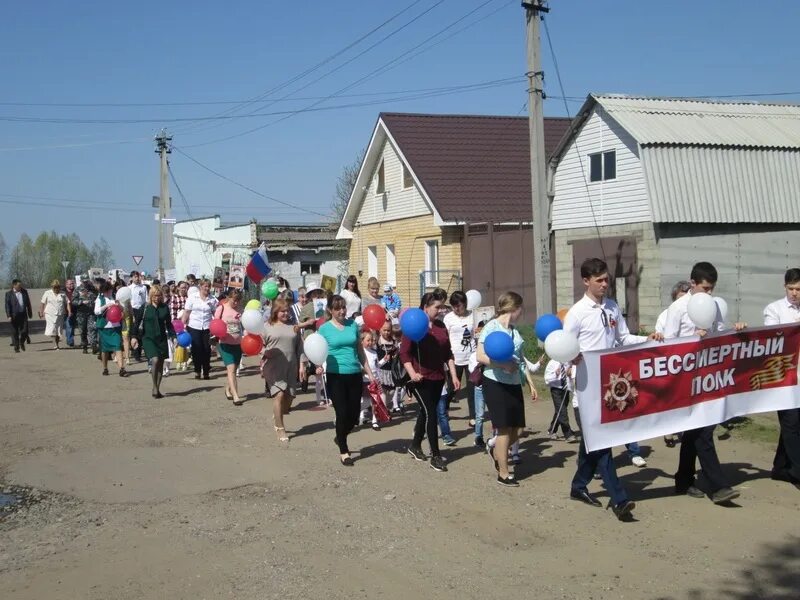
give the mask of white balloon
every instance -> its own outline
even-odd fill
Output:
[[[720,297],[714,297],[714,300],[718,307],[722,323],[726,322],[728,314],[728,305],[724,298]]]
[[[565,330],[555,330],[548,335],[545,341],[545,353],[552,359],[559,362],[569,362],[576,358],[580,352],[579,341],[575,335]]]
[[[316,365],[321,366],[327,358],[329,350],[327,341],[323,336],[318,333],[312,333],[304,340],[304,353],[310,362]]]
[[[707,330],[711,328],[716,320],[719,309],[713,298],[708,293],[699,292],[692,295],[687,308],[688,314],[691,320],[698,329]]]
[[[473,289],[466,291],[467,303],[467,310],[471,311],[476,309],[481,306],[482,297],[479,291]]]
[[[259,310],[251,309],[247,309],[242,313],[240,321],[243,328],[249,333],[260,335],[263,333],[264,324],[262,315]]]
[[[129,287],[126,286],[119,289],[116,294],[116,300],[120,303],[130,301],[132,296],[131,291]]]

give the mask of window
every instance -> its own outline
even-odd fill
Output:
[[[616,151],[606,151],[608,152],[597,153],[589,155],[590,171],[590,181],[594,182],[606,180],[612,180],[616,178]]]
[[[403,168],[403,188],[406,189],[413,187],[414,183],[413,178],[410,171],[404,163]]]
[[[396,284],[396,264],[395,247],[392,243],[385,246],[386,258],[386,278],[385,283]]]
[[[321,263],[300,262],[300,267],[301,273],[305,272],[308,275],[316,274],[320,274]]]
[[[426,240],[425,265],[425,285],[429,287],[438,285],[438,273],[439,269],[438,252],[438,240]]]
[[[368,277],[377,277],[378,269],[377,246],[370,246],[367,248],[368,256]]]
[[[384,161],[382,160],[378,169],[377,178],[377,182],[376,193],[381,194],[385,193],[385,170]]]

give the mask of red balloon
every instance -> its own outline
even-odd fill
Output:
[[[106,311],[105,316],[107,321],[114,323],[120,323],[122,320],[122,309],[117,305],[111,305]]]
[[[241,338],[241,348],[244,354],[249,355],[255,355],[261,352],[263,346],[263,342],[260,336],[253,334],[248,334]]]
[[[371,304],[364,309],[362,315],[365,326],[372,330],[379,331],[385,322],[386,320],[386,312],[383,307],[377,304]]]
[[[221,319],[212,319],[209,328],[211,335],[220,338],[225,337],[227,333],[227,326],[225,322]]]

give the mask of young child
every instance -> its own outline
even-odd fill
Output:
[[[485,448],[485,444],[483,436],[483,426],[485,418],[485,404],[481,385],[474,385],[474,391],[475,413],[474,440],[474,446],[481,448]],[[474,371],[479,368],[477,357],[477,347],[473,345],[473,349],[469,357],[468,368],[471,377]],[[480,321],[475,329],[473,334],[476,340],[485,324],[485,321]]]
[[[372,408],[372,398],[367,388],[369,381],[365,373],[363,379],[363,385],[361,409],[359,424],[363,425],[369,422],[369,413],[372,413],[371,424],[373,430],[380,431],[380,426],[378,423],[377,416]],[[377,351],[375,347],[375,335],[371,330],[361,331],[361,343],[365,354],[366,360],[370,367],[370,370],[374,373],[378,372],[379,368]]]
[[[393,330],[391,322],[388,319],[381,328],[377,346],[378,368],[376,376],[382,387],[384,394],[384,403],[388,409],[391,404],[391,413],[401,413],[400,390],[395,385],[391,370],[392,362],[398,355],[399,351],[399,347],[393,336]]]
[[[566,441],[575,441],[575,435],[570,426],[568,412],[571,393],[570,365],[558,362],[554,360],[549,360],[546,366],[544,376],[545,384],[549,386],[554,408],[554,412],[549,429],[550,439],[556,439],[559,426]]]

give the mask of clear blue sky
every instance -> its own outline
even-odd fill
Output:
[[[526,100],[525,82],[411,100],[397,100],[409,91],[466,85],[522,76],[526,70],[523,8],[513,0],[431,0],[307,2],[68,2],[48,0],[16,4],[0,23],[0,103],[172,103],[237,101],[256,97],[321,62],[411,4],[410,9],[354,47],[271,97],[321,98],[345,88],[475,9],[473,14],[429,42],[434,43],[472,23],[476,23],[425,52],[318,105],[322,107],[378,101],[372,105],[302,113],[236,139],[209,143],[271,122],[279,117],[265,116],[199,123],[169,122],[165,120],[209,116],[236,108],[235,114],[296,110],[318,100],[290,99],[272,103],[117,107],[0,106],[0,116],[81,120],[156,119],[146,123],[49,123],[0,120],[0,230],[11,247],[23,231],[33,236],[42,230],[79,233],[88,245],[102,235],[111,243],[119,267],[131,268],[131,254],[144,254],[146,270],[154,267],[156,252],[151,196],[158,194],[158,162],[151,139],[163,123],[174,135],[174,143],[202,163],[265,194],[326,214],[340,171],[367,142],[379,111],[499,114],[521,114]],[[799,1],[752,2],[734,1],[673,2],[553,0],[547,19],[567,96],[584,97],[589,91],[652,95],[717,95],[800,91]],[[307,221],[317,217],[271,203],[212,175],[177,153],[172,155],[172,168],[195,216],[220,213],[225,221]],[[300,87],[340,65],[432,7],[429,12],[340,69],[299,91]],[[560,96],[551,55],[543,36],[547,93]],[[564,101],[552,97],[545,104],[545,115],[565,115]],[[102,201],[90,210],[63,208],[64,204],[89,207]],[[799,94],[775,100],[798,102]],[[574,114],[581,102],[571,101],[568,107]],[[178,208],[175,216],[186,219],[186,211]],[[51,199],[19,199],[12,195]]]

